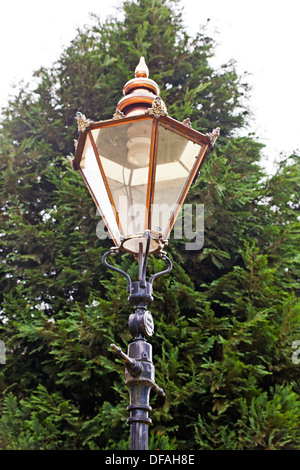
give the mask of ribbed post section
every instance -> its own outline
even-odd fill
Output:
[[[139,422],[134,422],[130,424],[130,450],[148,450],[148,430],[149,424],[147,424]]]
[[[149,415],[152,409],[149,405],[150,396],[150,392],[154,385],[154,366],[152,363],[152,346],[143,339],[140,339],[128,345],[128,356],[139,363],[141,367],[141,373],[138,375],[132,375],[129,369],[125,367],[125,382],[129,390],[130,402],[128,409],[130,416],[127,421],[130,425],[130,450],[148,450],[148,429],[152,421]]]

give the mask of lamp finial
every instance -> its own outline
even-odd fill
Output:
[[[143,56],[140,59],[140,61],[135,70],[135,75],[137,78],[140,77],[144,77],[148,78],[149,76],[149,70],[145,62],[145,60]]]

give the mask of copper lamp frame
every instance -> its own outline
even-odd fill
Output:
[[[117,120],[113,119],[89,124],[82,133],[80,132],[74,160],[72,162],[74,170],[78,170],[85,182],[103,219],[106,224],[111,237],[117,247],[122,250],[127,251],[123,246],[124,238],[119,246],[109,225],[105,219],[102,209],[80,167],[81,160],[87,139],[90,140],[106,189],[111,204],[114,209],[117,225],[122,234],[122,228],[114,200],[109,187],[98,150],[91,131],[93,130],[133,123],[137,121],[152,121],[150,154],[146,201],[146,208],[144,230],[151,230],[151,209],[154,198],[155,184],[155,176],[157,160],[157,152],[160,126],[172,131],[174,133],[191,141],[201,145],[201,149],[196,159],[193,167],[189,175],[178,199],[167,226],[167,230],[162,234],[157,234],[159,241],[156,248],[152,253],[159,252],[169,236],[188,191],[193,181],[197,176],[212,145],[210,138],[206,135],[192,129],[168,116],[163,116],[153,117],[150,115],[140,115],[136,116],[125,117]]]

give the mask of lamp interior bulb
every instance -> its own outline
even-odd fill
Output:
[[[150,151],[151,137],[151,130],[148,125],[146,125],[143,123],[139,123],[139,125],[134,124],[130,126],[127,132],[128,137],[127,146],[128,150],[127,157],[128,162],[132,165],[139,167],[143,167],[149,164]]]

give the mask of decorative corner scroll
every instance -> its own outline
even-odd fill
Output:
[[[78,132],[80,133],[85,131],[85,130],[94,122],[86,118],[86,116],[80,112],[77,112],[76,114],[76,118],[78,125]]]
[[[73,158],[72,157],[68,155],[66,158],[67,158],[68,165],[69,163],[71,167],[73,169],[74,169],[73,164]]]
[[[121,119],[125,118],[125,114],[121,111],[118,109],[117,108],[115,115],[114,113],[113,118],[114,120]]]
[[[183,124],[188,127],[191,128],[192,128],[192,124],[191,123],[190,118],[187,118],[183,120],[182,123]]]
[[[208,138],[210,141],[212,147],[214,146],[215,142],[220,134],[220,128],[217,128],[213,130],[212,133],[207,133],[205,134]]]
[[[167,116],[168,114],[166,110],[166,107],[164,103],[160,97],[157,97],[153,100],[151,108],[148,108],[145,113],[153,116],[157,118],[161,116]]]

